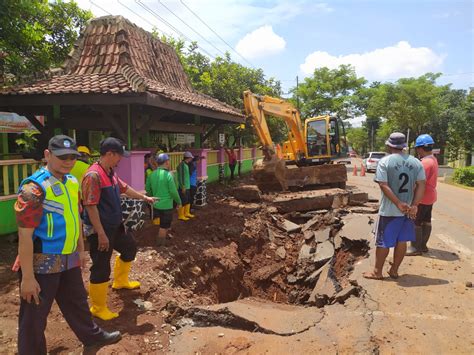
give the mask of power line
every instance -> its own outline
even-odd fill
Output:
[[[187,27],[190,29],[200,37],[207,43],[223,55],[225,56],[225,53],[223,52],[213,44],[210,42],[202,35],[197,31],[190,26],[183,20],[170,9],[163,3],[159,0],[158,1],[158,3],[162,5],[165,8],[182,23]]]
[[[142,1],[140,0],[135,0],[136,3],[141,7],[168,26],[170,28],[176,33],[180,35],[185,38],[188,42],[194,42],[190,38],[180,31],[167,21],[154,11],[144,4],[140,2]],[[215,59],[215,57],[205,50],[202,47],[198,46],[199,49],[213,59]]]
[[[202,23],[213,33],[225,44],[235,53],[240,57],[246,62],[255,68],[255,66],[249,61],[239,53],[229,44],[214,30],[200,17],[182,0],[180,0],[181,4],[190,12]]]
[[[117,0],[117,2],[131,12],[136,16],[142,20],[148,23],[152,28],[156,28],[164,34],[169,37],[173,37],[170,34],[162,30],[157,26],[149,21],[133,10],[124,4],[119,0]]]
[[[113,15],[110,12],[104,9],[100,6],[95,3],[91,0],[89,0],[89,3],[93,5],[109,15]]]

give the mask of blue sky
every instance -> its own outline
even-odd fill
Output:
[[[331,1],[321,2],[304,0],[121,0],[77,0],[80,6],[90,10],[97,16],[110,14],[121,15],[147,30],[151,30],[151,24],[176,37],[182,36],[144,8],[148,8],[161,16],[187,37],[198,42],[206,52],[214,56],[229,50],[234,59],[244,64],[262,68],[267,76],[272,76],[282,81],[285,91],[295,85],[296,75],[301,80],[319,66],[335,67],[343,63],[354,65],[358,74],[370,80],[393,81],[401,77],[418,76],[428,71],[447,74],[438,80],[440,84],[452,83],[453,87],[467,89],[474,84],[474,32],[473,28],[474,2],[466,0],[396,1],[387,0],[369,1]],[[226,41],[230,48],[195,17],[186,7],[191,9]],[[166,9],[166,6],[211,44],[207,43]]]

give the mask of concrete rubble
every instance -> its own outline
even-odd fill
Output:
[[[258,187],[253,185],[242,185],[233,189],[232,194],[237,200],[244,202],[260,202],[262,198],[261,193]]]
[[[331,266],[328,262],[322,269],[321,273],[315,286],[309,297],[308,302],[310,304],[312,304],[318,307],[322,307],[328,303],[329,299],[335,295],[340,289],[340,286],[338,286],[337,282],[332,275],[331,270]]]

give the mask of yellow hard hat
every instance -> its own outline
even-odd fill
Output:
[[[80,153],[84,153],[88,155],[91,155],[89,148],[85,146],[79,146],[77,149],[78,152]]]

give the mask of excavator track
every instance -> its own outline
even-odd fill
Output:
[[[326,186],[344,188],[347,180],[347,175],[346,166],[342,164],[329,164],[310,166],[298,167],[294,165],[287,166],[284,160],[273,157],[270,161],[260,160],[254,165],[253,176],[259,189],[264,193],[291,190],[299,190],[309,187]]]

